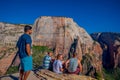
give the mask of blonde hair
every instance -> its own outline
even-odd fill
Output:
[[[59,57],[62,56],[62,54],[58,54],[57,57],[57,59],[61,58]]]

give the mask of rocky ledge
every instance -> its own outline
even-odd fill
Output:
[[[57,74],[48,70],[38,70],[40,71],[35,72],[37,73],[31,72],[29,78],[28,76],[28,80],[97,80],[91,77],[82,75],[68,74]],[[5,76],[0,77],[0,80],[18,80],[19,76],[19,73],[15,73],[17,74],[13,74]]]

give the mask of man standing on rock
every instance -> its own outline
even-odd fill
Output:
[[[32,40],[30,35],[32,32],[32,27],[28,25],[27,24],[24,28],[24,34],[22,35],[21,36],[18,41],[17,44],[18,49],[18,53],[20,58],[21,63],[20,64],[21,68],[20,73],[20,80],[27,80],[28,76],[29,76],[30,72],[32,69],[32,61],[31,48]]]

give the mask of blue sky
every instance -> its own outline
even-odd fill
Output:
[[[88,33],[101,32],[120,32],[120,0],[0,0],[0,22],[4,22],[20,24],[22,23],[25,24],[34,24],[35,19],[41,16],[63,16],[73,18],[76,23],[77,21],[77,24],[85,29]]]

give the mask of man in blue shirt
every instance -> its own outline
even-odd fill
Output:
[[[32,69],[32,61],[31,48],[32,40],[30,36],[30,35],[32,32],[32,27],[28,25],[27,24],[24,28],[24,34],[20,36],[20,37],[17,43],[18,51],[18,53],[20,58],[21,64],[20,62],[21,67],[20,74],[20,80],[27,80],[28,76],[29,76],[30,72]]]

